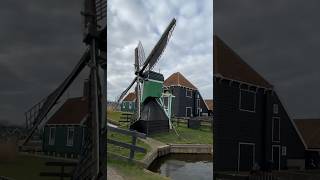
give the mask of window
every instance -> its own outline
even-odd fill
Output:
[[[286,146],[282,146],[282,148],[281,152],[282,156],[286,156],[287,154],[287,147]]]
[[[125,108],[125,102],[121,103],[123,104],[123,108]]]
[[[186,107],[186,117],[192,117],[192,108],[190,107]]]
[[[50,127],[49,130],[49,145],[54,145],[55,143],[55,127]]]
[[[200,108],[200,99],[197,99],[197,108]]]
[[[272,141],[275,142],[279,142],[280,140],[280,118],[278,117],[273,117],[272,120]]]
[[[240,96],[239,105],[239,109],[243,111],[254,112],[255,112],[256,98],[256,93],[253,91],[246,90],[242,89],[240,89]]]
[[[186,97],[188,97],[192,98],[192,90],[188,89],[186,89]]]
[[[74,140],[74,128],[72,127],[68,127],[67,130],[67,146],[73,146]]]
[[[129,109],[133,108],[132,107],[132,102],[129,102]]]
[[[278,114],[278,104],[273,104],[273,112],[274,114]]]

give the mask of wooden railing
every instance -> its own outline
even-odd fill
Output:
[[[52,162],[46,162],[45,165],[48,166],[57,167],[61,167],[60,172],[42,172],[41,171],[40,176],[45,177],[60,177],[61,180],[63,180],[65,178],[72,179],[73,175],[73,170],[69,172],[65,172],[65,167],[72,167],[74,169],[76,167],[77,163],[75,162],[60,162],[54,161]]]
[[[110,131],[122,134],[131,136],[132,137],[132,141],[131,144],[125,143],[126,142],[122,142],[108,138],[107,139],[107,143],[111,144],[125,148],[130,149],[130,152],[129,157],[124,157],[127,159],[131,161],[134,157],[134,153],[137,151],[138,152],[146,153],[146,149],[141,147],[136,146],[137,140],[137,138],[141,138],[145,139],[146,138],[146,134],[140,133],[136,131],[132,131],[118,128],[114,127],[108,126],[108,131]]]
[[[267,173],[251,175],[232,174],[221,173],[215,173],[214,178],[214,180],[280,180],[280,178],[273,175],[274,174]]]

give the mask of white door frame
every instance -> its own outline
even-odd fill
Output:
[[[238,165],[237,170],[240,171],[240,154],[241,156],[240,147],[242,145],[249,145],[253,147],[253,163],[255,163],[255,143],[240,142],[239,141],[238,148]]]
[[[185,116],[185,117],[189,117],[187,115],[187,109],[190,109],[190,118],[192,115],[192,107],[186,107]]]
[[[279,171],[281,168],[281,146],[279,145],[272,145],[272,152],[271,150],[272,154],[272,160],[274,163],[273,159],[274,160],[273,148],[278,148],[279,152],[279,158],[278,162],[279,160],[278,169]]]

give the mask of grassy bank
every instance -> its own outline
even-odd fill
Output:
[[[213,144],[213,134],[210,128],[211,127],[203,126],[199,129],[193,129],[187,128],[187,125],[182,123],[178,125],[180,126],[175,126],[178,134],[178,136],[173,129],[169,132],[159,133],[152,135],[151,137],[159,141],[169,144]]]

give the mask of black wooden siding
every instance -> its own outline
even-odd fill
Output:
[[[215,104],[214,109],[214,157],[215,171],[225,170],[232,171],[238,169],[238,150],[239,142],[251,143],[255,143],[255,161],[258,162],[261,167],[266,167],[266,161],[271,160],[272,144],[277,144],[287,147],[287,156],[283,156],[281,159],[281,167],[285,168],[287,158],[303,158],[304,154],[304,148],[286,112],[275,93],[271,91],[265,91],[264,89],[260,88],[256,90],[256,103],[255,112],[248,112],[239,110],[239,98],[240,92],[239,83],[216,79],[214,82],[214,100]],[[273,103],[279,103],[279,112],[277,116],[280,117],[281,127],[281,135],[280,143],[272,143],[272,131]],[[241,88],[249,89],[253,90],[257,88],[241,85]]]
[[[192,97],[186,97],[186,88],[178,86],[171,86],[170,89],[170,91],[175,97],[173,101],[173,109],[172,111],[174,116],[179,117],[185,117],[186,113],[186,107],[191,107],[193,116],[198,116],[196,106],[197,100],[197,96],[199,93],[200,102],[200,106],[202,109],[202,113],[208,113],[208,110],[202,97],[198,90],[193,90]]]

